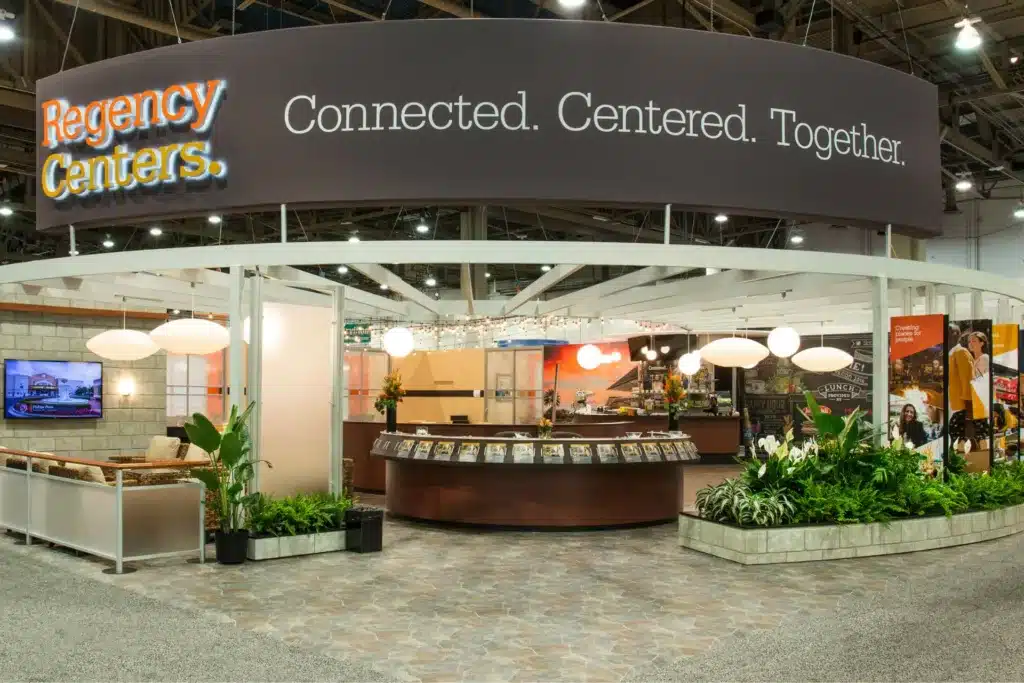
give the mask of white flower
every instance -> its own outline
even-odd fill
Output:
[[[760,445],[767,455],[771,456],[779,449],[780,445],[778,441],[774,435],[770,435],[759,440],[758,444]]]
[[[793,466],[789,467],[786,469],[787,475],[791,475],[795,469],[795,467],[791,467]]]
[[[819,452],[819,447],[814,439],[808,439],[804,444],[804,451],[805,455],[810,456],[817,456]]]
[[[896,423],[894,423],[891,430],[891,438],[894,442],[900,439],[899,429],[899,425]]]
[[[766,472],[767,468],[767,463],[763,463],[759,469],[758,472],[758,478],[762,478]]]
[[[915,449],[915,445],[914,444],[911,440],[907,439],[906,438],[903,442],[903,447],[907,450],[911,450],[911,451]]]
[[[798,462],[802,461],[806,456],[804,452],[798,447],[794,447],[790,449],[789,456],[793,461]]]
[[[964,453],[970,453],[972,450],[972,444],[971,440],[967,439],[964,442]]]

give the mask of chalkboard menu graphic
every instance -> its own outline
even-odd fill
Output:
[[[1016,324],[994,324],[992,328],[993,421],[994,427],[993,448],[995,461],[1016,460],[1019,454],[1020,399],[1019,392],[1019,342],[1020,330]]]
[[[822,410],[842,416],[847,415],[859,407],[871,421],[872,336],[868,334],[850,334],[812,338],[814,343],[832,346],[846,351],[854,357],[854,363],[850,367],[831,373],[814,373],[803,370],[787,359],[770,356],[752,369],[744,371],[745,405],[750,416],[754,440],[770,433],[781,437],[787,429],[793,428],[795,438],[815,436],[816,429],[807,407],[803,392],[812,391]]]
[[[915,449],[929,456],[927,466],[931,467],[935,459],[945,459],[947,402],[946,391],[947,335],[953,337],[954,325],[947,326],[947,316],[940,314],[930,315],[893,317],[890,321],[889,344],[889,432],[896,425],[899,437],[913,444]]]

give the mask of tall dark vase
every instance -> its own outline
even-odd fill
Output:
[[[386,432],[392,433],[397,431],[397,412],[396,407],[386,407]]]
[[[678,413],[673,412],[669,414],[668,421],[668,431],[679,431],[679,420]]]

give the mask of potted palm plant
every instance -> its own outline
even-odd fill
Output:
[[[248,498],[245,494],[246,486],[253,476],[255,465],[261,460],[251,460],[251,444],[246,423],[254,404],[250,404],[241,414],[236,406],[232,406],[229,418],[222,432],[217,429],[208,418],[200,413],[195,413],[190,422],[184,425],[191,442],[206,452],[210,460],[210,466],[190,471],[193,476],[202,481],[210,491],[215,492],[219,512],[220,526],[215,533],[216,561],[225,564],[238,564],[245,561],[249,532],[244,526],[244,504]]]

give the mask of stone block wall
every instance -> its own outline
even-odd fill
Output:
[[[768,564],[863,557],[929,550],[986,541],[1024,531],[1024,504],[996,510],[965,513],[947,517],[930,517],[894,520],[890,523],[780,527],[771,529],[741,528],[709,521],[685,514],[679,516],[679,539],[682,546],[744,564]]]
[[[118,362],[100,359],[86,349],[85,342],[98,333],[121,325],[121,317],[55,315],[50,313],[0,311],[0,355],[3,359],[97,361],[103,362],[103,418],[74,420],[0,420],[0,445],[11,448],[50,452],[58,455],[103,460],[111,455],[144,452],[148,447],[151,437],[166,434],[166,354],[161,351],[143,360],[132,362]],[[135,380],[135,394],[129,397],[117,395],[117,383],[124,374]],[[127,319],[127,327],[147,331],[157,326],[159,321]]]

